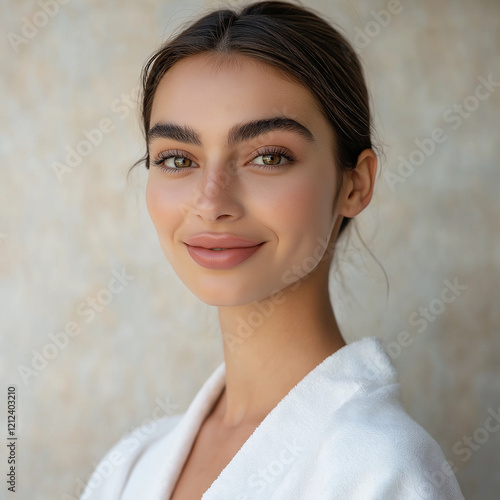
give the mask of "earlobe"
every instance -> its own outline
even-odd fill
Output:
[[[359,153],[356,169],[346,172],[344,199],[339,213],[344,216],[352,218],[359,214],[369,203],[372,197],[377,167],[377,157],[375,153],[372,149],[368,148]]]

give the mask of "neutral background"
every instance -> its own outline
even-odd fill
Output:
[[[147,58],[174,29],[218,4],[213,2],[147,1],[1,1],[2,62],[1,94],[0,175],[1,435],[6,436],[6,386],[18,386],[18,500],[75,498],[99,459],[125,433],[157,416],[185,411],[197,390],[223,358],[216,308],[201,303],[179,280],[162,254],[143,200],[147,169],[138,166],[127,183],[126,170],[144,153],[136,100],[140,69]],[[484,428],[489,416],[500,412],[499,269],[500,265],[499,142],[500,86],[493,86],[482,101],[473,97],[480,77],[500,82],[500,1],[401,0],[399,13],[380,17],[377,13],[395,3],[382,0],[305,1],[341,26],[364,60],[380,137],[386,154],[372,203],[358,219],[361,235],[388,275],[389,296],[383,270],[354,235],[337,263],[343,279],[332,269],[331,297],[347,342],[374,334],[383,338],[400,375],[404,404],[408,412],[435,437],[454,466],[465,497],[484,500],[499,498],[500,432]],[[106,292],[112,273],[124,272],[133,277],[119,293]],[[442,143],[427,142],[427,153],[416,153],[417,143],[436,134],[442,129]],[[460,284],[460,290],[444,292],[454,300],[446,304],[439,299],[448,282]],[[6,473],[5,441],[1,441],[0,477]],[[62,333],[72,320],[80,330],[71,337]],[[100,310],[91,318],[87,302],[93,299]],[[79,161],[68,152],[79,149],[84,155]],[[10,498],[2,479],[0,498]],[[405,159],[421,165],[402,167]],[[91,130],[108,126],[101,135]]]

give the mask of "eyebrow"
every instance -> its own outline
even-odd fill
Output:
[[[257,120],[233,126],[228,133],[228,145],[233,146],[238,143],[255,138],[263,134],[276,130],[283,130],[293,132],[301,136],[310,143],[315,143],[316,141],[311,131],[306,127],[292,118],[280,116],[270,118]],[[154,138],[166,138],[175,140],[186,143],[202,146],[202,142],[199,134],[189,126],[182,126],[174,123],[158,122],[147,132],[147,143],[150,144]]]

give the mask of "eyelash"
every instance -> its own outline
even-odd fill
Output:
[[[297,158],[294,154],[289,152],[281,147],[267,147],[260,151],[259,151],[253,159],[263,156],[272,154],[284,157],[288,160],[288,163],[275,165],[256,164],[260,169],[267,170],[275,170],[282,169],[284,166],[289,165],[295,162]],[[160,169],[169,173],[176,173],[193,167],[174,168],[161,165],[170,158],[184,158],[191,159],[187,154],[179,150],[174,149],[162,152],[153,160],[154,165],[158,166]]]

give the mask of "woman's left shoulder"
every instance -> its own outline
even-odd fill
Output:
[[[334,457],[342,456],[350,470],[345,472],[347,477],[379,485],[381,498],[408,499],[463,499],[454,472],[454,465],[447,460],[437,441],[404,410],[399,397],[399,384],[391,384],[371,392],[362,391],[339,409],[332,421],[331,432],[322,445],[322,453]]]

